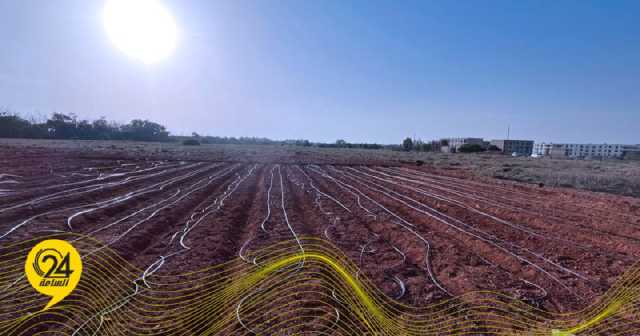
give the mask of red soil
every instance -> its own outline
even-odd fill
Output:
[[[411,305],[423,305],[474,290],[496,290],[510,293],[535,306],[552,311],[564,312],[583,308],[606,291],[637,259],[640,253],[640,201],[632,198],[482,179],[462,173],[445,172],[427,167],[341,166],[296,164],[120,160],[116,158],[88,159],[62,149],[52,152],[31,148],[1,147],[0,174],[11,174],[0,179],[0,245],[22,240],[39,233],[57,230],[88,234],[104,242],[142,269],[148,268],[163,255],[167,260],[157,273],[195,270],[245,255],[270,244],[300,236],[314,236],[330,240],[361,267],[361,271],[390,296]]]

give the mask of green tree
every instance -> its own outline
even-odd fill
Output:
[[[168,133],[164,126],[154,122],[146,120],[141,120],[137,119],[132,121],[128,124],[123,127],[123,132],[126,138],[128,139],[140,141],[164,141],[168,139]]]
[[[458,151],[462,153],[473,153],[482,152],[486,150],[480,145],[476,144],[464,144],[458,148]]]
[[[405,151],[411,151],[413,148],[413,140],[410,138],[408,137],[404,139],[402,143],[402,146]]]

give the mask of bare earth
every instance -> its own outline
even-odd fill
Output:
[[[503,164],[519,165],[525,171],[542,162],[493,156],[450,157],[366,150],[324,150],[282,146],[213,146],[185,147],[178,145],[114,142],[92,142],[1,140],[0,145],[0,245],[22,240],[38,233],[60,230],[89,234],[111,246],[130,261],[144,269],[174,245],[174,239],[189,225],[188,243],[191,249],[166,262],[162,271],[189,271],[220,263],[280,241],[293,239],[293,235],[322,237],[336,244],[388,295],[410,305],[423,305],[474,290],[497,290],[510,293],[535,306],[554,312],[572,311],[588,305],[605,292],[640,256],[640,199],[622,196],[508,181],[492,178]],[[611,163],[615,172],[634,168],[626,163]],[[425,165],[417,166],[415,160],[425,160]],[[269,236],[261,227],[269,228]]]

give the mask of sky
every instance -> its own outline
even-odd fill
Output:
[[[151,65],[131,58],[116,47],[108,37],[102,20],[103,0],[14,1],[0,0],[0,106],[26,116],[46,116],[53,112],[72,113],[89,120],[103,116],[123,123],[135,118],[150,119],[164,124],[174,134],[202,134],[226,136],[250,136],[332,142],[339,138],[352,142],[400,143],[407,136],[425,139],[465,136],[504,139],[510,126],[510,138],[579,143],[640,143],[640,1],[354,1],[334,0],[312,1],[279,1],[251,0],[209,1],[169,0],[161,1],[174,17],[178,30],[177,46],[171,56]]]

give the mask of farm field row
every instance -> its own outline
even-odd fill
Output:
[[[303,249],[301,241],[309,237],[324,239],[334,245],[358,267],[358,273],[366,277],[389,298],[410,306],[425,306],[477,290],[501,291],[535,308],[557,313],[576,311],[591,304],[608,290],[620,276],[634,264],[640,254],[640,217],[639,202],[630,198],[613,198],[591,193],[539,187],[514,183],[491,183],[451,176],[434,169],[398,166],[285,164],[178,161],[91,160],[68,159],[50,163],[46,169],[35,160],[26,165],[9,166],[0,177],[0,246],[6,246],[44,234],[73,233],[96,239],[141,270],[139,277],[143,283],[147,277],[186,273],[235,260],[249,264],[259,264],[252,256],[277,243],[290,240]],[[0,306],[1,319],[16,318],[12,312]],[[9,286],[18,286],[27,280],[17,278]]]

